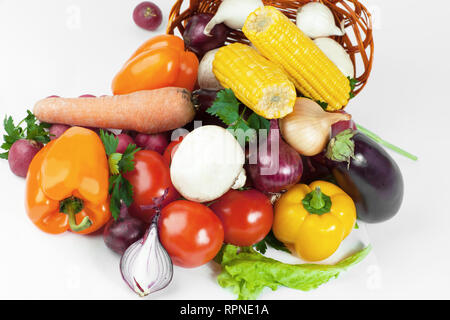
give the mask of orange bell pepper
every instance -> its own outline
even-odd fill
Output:
[[[185,51],[184,47],[184,43],[182,39],[173,35],[160,35],[149,40],[139,47],[114,78],[112,84],[112,88],[113,94],[126,94],[142,90],[150,90],[165,87],[180,87],[192,91],[196,83],[199,63],[198,59],[194,53]]]
[[[95,132],[81,127],[71,127],[62,136],[46,145],[33,159],[28,170],[26,182],[26,210],[29,217],[34,224],[43,231],[52,234],[58,234],[70,230],[82,234],[87,234],[95,231],[102,227],[110,218],[108,195],[108,184],[109,170],[107,158],[103,144]]]

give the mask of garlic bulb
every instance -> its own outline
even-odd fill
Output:
[[[232,29],[241,29],[243,26],[248,16],[259,7],[265,6],[261,0],[223,0],[220,5],[215,15],[206,26],[203,32],[207,35],[210,35],[210,33],[216,24],[224,23],[227,26]]]
[[[354,78],[354,66],[351,59],[349,55],[346,51],[339,43],[334,40],[330,38],[319,38],[314,40],[315,43],[325,54],[339,69],[346,77]]]
[[[202,58],[198,68],[198,83],[200,88],[203,89],[219,90],[223,89],[223,88],[217,79],[213,72],[213,63],[215,55],[218,49],[214,49],[207,52]]]
[[[350,120],[351,115],[343,113],[333,113],[324,111],[316,102],[307,98],[298,98],[295,103],[293,112],[289,114],[279,121],[281,132],[285,141],[300,154],[306,156],[313,156],[323,151],[330,137],[331,125],[339,121]]]
[[[305,34],[311,38],[334,36],[341,36],[345,34],[344,27],[344,21],[342,21],[340,28],[336,26],[333,14],[329,8],[325,5],[319,2],[310,2],[299,8],[297,12],[296,24]]]

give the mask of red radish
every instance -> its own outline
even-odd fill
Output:
[[[81,95],[78,97],[83,98],[94,98],[97,96],[89,94],[83,94],[85,95]]]
[[[162,13],[158,6],[151,2],[146,1],[141,3],[134,9],[133,14],[133,19],[137,26],[147,30],[152,31],[156,30],[161,24],[162,20]]]
[[[70,128],[70,126],[69,125],[59,124],[54,124],[49,128],[50,138],[52,140],[59,138],[66,130]]]
[[[116,136],[118,138],[119,142],[116,152],[120,153],[124,153],[128,145],[133,144],[135,144],[135,142],[132,137],[126,134],[120,134]]]
[[[157,152],[161,154],[163,154],[169,143],[167,137],[168,136],[164,133],[154,134],[142,134],[140,133],[136,135],[135,140],[137,146],[142,148],[146,150],[152,150]]]
[[[34,157],[39,151],[43,147],[42,144],[38,143],[34,141],[24,139],[20,139],[13,143],[9,151],[8,160],[10,167],[11,171],[16,175],[20,177],[26,177],[29,165]]]

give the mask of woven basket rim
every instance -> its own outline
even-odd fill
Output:
[[[296,10],[301,6],[309,2],[317,1],[322,3],[331,9],[338,25],[344,20],[344,27],[346,31],[346,35],[339,37],[331,37],[342,45],[349,54],[355,69],[355,74],[356,84],[354,92],[355,95],[359,94],[366,85],[373,65],[374,49],[374,43],[372,29],[372,18],[370,13],[364,5],[358,0],[280,0],[276,1],[268,0],[263,0],[263,4],[273,6],[277,8],[287,15],[291,20],[295,20]],[[186,0],[176,0],[170,12],[167,33],[172,35],[176,29],[182,34],[187,20],[192,16],[198,13],[215,13],[222,0],[189,0],[189,7],[181,12],[181,7]],[[237,42],[249,43],[241,31],[232,30],[228,38],[228,43]]]

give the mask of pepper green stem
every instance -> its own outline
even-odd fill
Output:
[[[323,194],[321,191],[320,187],[316,187],[314,191],[312,193],[312,197],[310,201],[310,205],[315,209],[318,210],[322,209],[325,205],[325,200],[324,202]]]
[[[384,140],[380,137],[374,133],[369,130],[358,124],[356,124],[357,129],[364,134],[373,140],[382,145],[401,155],[406,157],[414,161],[418,160],[418,157],[394,145]]]
[[[84,205],[83,201],[80,199],[73,196],[60,201],[60,212],[68,215],[69,221],[69,226],[73,232],[79,232],[84,230],[88,228],[93,224],[89,217],[84,217],[80,224],[76,224],[76,215],[83,209]]]
[[[332,204],[331,198],[325,194],[321,191],[320,187],[316,187],[316,188],[305,196],[302,201],[303,206],[309,213],[314,214],[322,215],[322,214],[330,212]]]

